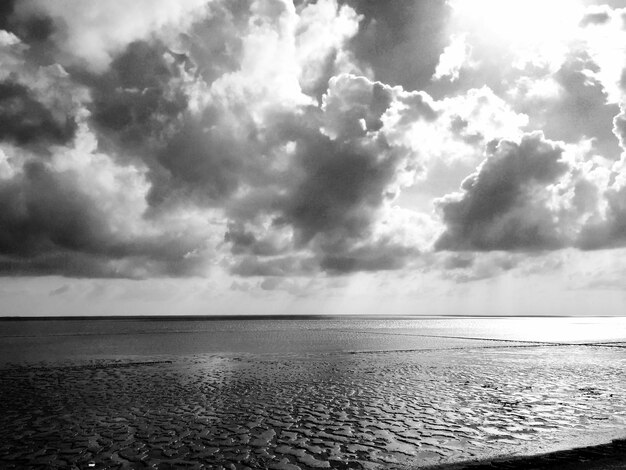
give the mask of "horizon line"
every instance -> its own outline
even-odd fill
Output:
[[[0,316],[0,321],[18,321],[71,320],[157,320],[168,321],[183,320],[210,321],[233,320],[313,320],[355,318],[362,319],[432,319],[455,318],[624,318],[626,315],[560,315],[556,314],[546,315],[538,314],[516,315],[465,315],[461,314],[445,315],[424,315],[416,314],[412,315],[384,314],[270,314],[196,315],[183,314],[179,315],[125,315],[57,315],[43,316],[39,315],[31,316]]]

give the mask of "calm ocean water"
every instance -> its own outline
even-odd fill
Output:
[[[179,355],[209,353],[298,353],[366,351],[422,350],[480,347],[501,342],[576,343],[626,343],[626,317],[610,318],[579,317],[573,318],[382,318],[345,317],[322,319],[202,320],[108,319],[0,321],[0,362],[34,362],[48,360],[81,359],[129,356]]]

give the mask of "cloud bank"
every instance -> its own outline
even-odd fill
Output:
[[[101,3],[60,0],[7,2],[0,13],[0,267],[2,275],[60,275],[78,277],[208,276],[213,266],[225,268],[235,277],[267,277],[264,290],[282,286],[276,278],[422,269],[427,258],[442,259],[430,268],[447,271],[474,266],[474,257],[486,252],[534,253],[572,248],[585,251],[626,245],[626,126],[624,64],[606,54],[606,41],[625,49],[624,11],[606,6],[583,8],[536,59],[529,59],[533,42],[508,51],[499,64],[493,44],[479,35],[476,26],[457,15],[455,2],[402,2],[396,11],[371,2],[326,0],[293,3],[286,0],[114,2]],[[468,168],[462,179],[458,168]]]

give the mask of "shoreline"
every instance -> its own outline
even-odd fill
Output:
[[[623,428],[626,418],[622,371],[615,352],[601,349],[586,357],[584,373],[580,374],[580,359],[570,351],[557,351],[548,357],[536,351],[511,351],[505,355],[463,350],[446,350],[444,354],[429,355],[400,353],[371,355],[312,356],[287,354],[261,358],[254,355],[129,356],[123,361],[96,360],[92,363],[0,369],[0,410],[7,424],[0,432],[0,467],[40,466],[50,468],[86,467],[93,462],[95,469],[121,465],[202,465],[206,467],[310,469],[315,467],[453,470],[519,469],[612,470],[626,467],[626,442]]]
[[[626,438],[617,438],[608,443],[581,447],[533,455],[500,457],[493,458],[419,467],[424,470],[491,470],[495,469],[514,470],[611,470],[626,469]]]

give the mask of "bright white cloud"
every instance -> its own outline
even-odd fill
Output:
[[[441,55],[432,79],[439,80],[446,78],[453,81],[458,79],[461,68],[467,64],[471,53],[471,47],[466,43],[465,36],[461,35],[462,36],[453,36],[451,40],[451,44],[445,48]]]
[[[304,90],[314,90],[329,68],[335,73],[352,73],[359,72],[360,68],[350,59],[350,54],[344,51],[344,43],[357,34],[362,16],[358,15],[354,10],[346,5],[339,7],[336,0],[323,0],[313,3],[306,3],[304,7],[299,13],[296,35],[296,59],[300,69],[299,77],[300,83]],[[334,60],[332,56],[335,52]]]

